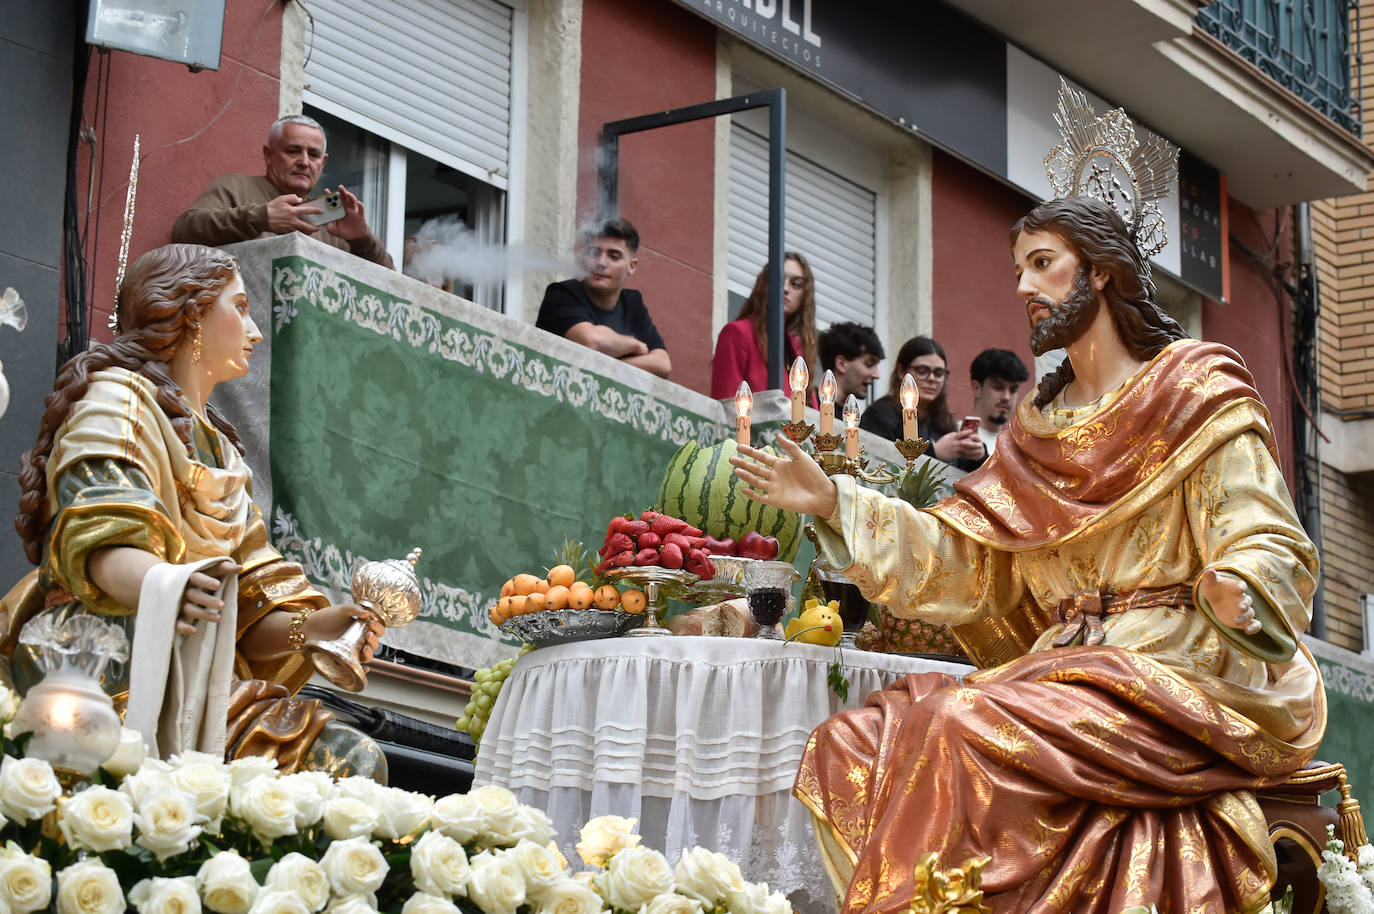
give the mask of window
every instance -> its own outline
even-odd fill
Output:
[[[365,6],[334,0],[312,0],[313,27],[307,34],[306,85],[303,94],[308,113],[320,120],[328,133],[330,159],[320,186],[346,185],[360,193],[371,225],[403,270],[416,232],[429,220],[460,219],[481,246],[506,244],[512,168],[520,142],[514,113],[522,104],[523,83],[514,60],[524,31],[520,0],[445,0],[425,4],[410,0],[377,0]],[[505,290],[501,282],[460,282],[445,288],[495,310],[504,310]]]
[[[815,276],[818,330],[839,322],[851,321],[877,327],[877,194],[789,149],[786,156],[785,213],[785,248],[806,256]],[[732,316],[737,313],[768,258],[768,139],[735,122],[731,129],[729,233],[729,284]]]

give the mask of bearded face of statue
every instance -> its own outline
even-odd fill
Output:
[[[1067,347],[1081,337],[1088,329],[1096,318],[1100,305],[1099,297],[1093,286],[1086,266],[1081,266],[1076,273],[1072,290],[1060,302],[1050,303],[1046,300],[1034,299],[1035,304],[1048,305],[1049,313],[1032,322],[1030,344],[1033,354],[1039,356],[1054,349]]]

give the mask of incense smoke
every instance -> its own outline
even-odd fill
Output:
[[[448,280],[459,280],[473,284],[503,281],[524,273],[541,272],[574,275],[579,271],[575,264],[520,244],[485,243],[457,217],[447,216],[424,222],[414,237],[414,249],[404,267],[405,275],[432,283]]]

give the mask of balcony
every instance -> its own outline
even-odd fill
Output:
[[[1361,192],[1374,165],[1374,153],[1360,141],[1358,99],[1351,99],[1349,0],[1147,0],[1068,0],[1054,5],[1055,15],[1027,16],[1021,5],[995,0],[945,0],[1057,70],[1115,104],[1227,175],[1229,193],[1255,209]]]
[[[1351,46],[1359,47],[1359,17],[1350,15],[1358,4],[1352,0],[1319,0],[1310,3],[1293,0],[1215,0],[1198,13],[1195,22],[1206,32],[1347,131],[1359,137],[1362,133],[1359,70],[1351,68]]]

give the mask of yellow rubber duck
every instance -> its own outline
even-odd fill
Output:
[[[814,598],[806,601],[802,613],[786,625],[784,635],[787,641],[796,641],[827,646],[835,646],[839,644],[843,631],[843,625],[839,610],[838,600],[823,604]]]

